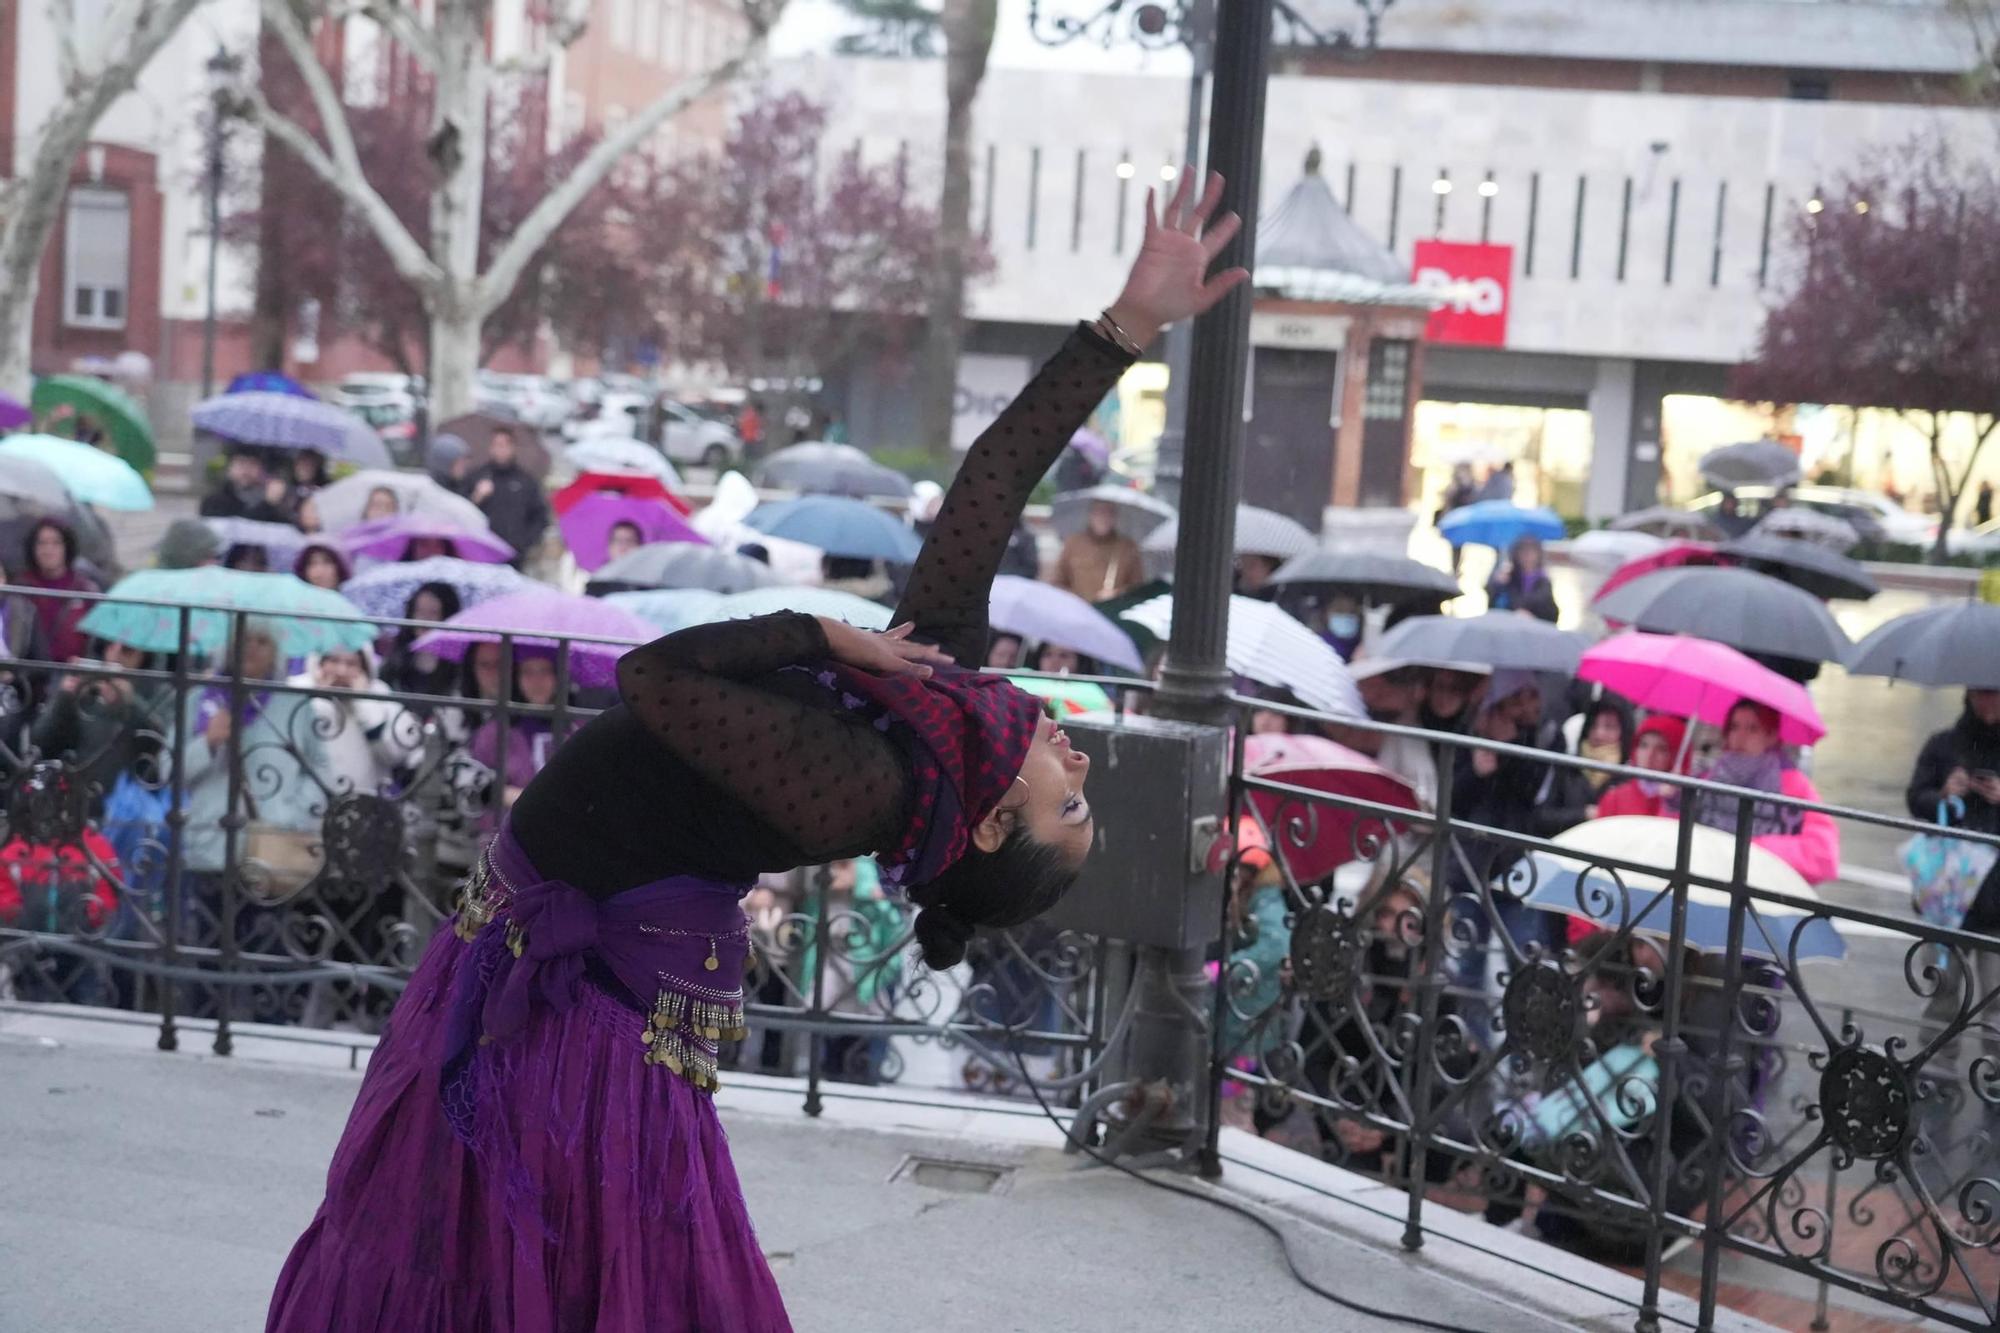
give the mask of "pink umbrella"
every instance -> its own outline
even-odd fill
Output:
[[[1693,565],[1713,565],[1727,563],[1713,545],[1705,542],[1683,541],[1671,544],[1655,552],[1626,562],[1609,575],[1593,597],[1597,601],[1622,585],[1657,570]]]
[[[1365,755],[1319,736],[1262,734],[1245,737],[1245,769],[1249,776],[1315,791],[1415,811],[1420,807],[1412,785]],[[1263,789],[1249,792],[1250,803],[1271,830],[1279,852],[1297,883],[1315,882],[1356,857],[1355,826],[1363,825],[1362,839],[1391,831],[1382,819],[1371,814]]]
[[[475,530],[423,513],[396,514],[349,527],[339,535],[350,554],[391,561],[406,559],[411,542],[426,540],[446,542],[451,549],[426,554],[442,554],[477,563],[507,563],[516,556],[513,547],[490,531]]]
[[[609,560],[608,545],[612,529],[622,522],[638,528],[640,545],[661,542],[688,542],[705,545],[709,542],[668,505],[656,499],[627,495],[608,490],[591,493],[573,503],[559,518],[560,531],[581,568],[594,572]]]
[[[1775,709],[1781,718],[1780,738],[1788,744],[1809,745],[1825,735],[1826,728],[1806,688],[1726,645],[1687,636],[1631,632],[1611,637],[1583,653],[1576,678],[1599,683],[1644,709],[1722,726],[1736,701],[1746,699]]]

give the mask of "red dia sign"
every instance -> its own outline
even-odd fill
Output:
[[[1426,340],[1435,343],[1504,346],[1511,294],[1512,246],[1503,245],[1418,241],[1413,252],[1413,283],[1437,294],[1445,303],[1431,313],[1426,330]]]

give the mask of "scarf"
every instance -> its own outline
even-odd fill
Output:
[[[1787,766],[1782,751],[1775,748],[1755,757],[1726,751],[1716,756],[1701,776],[1709,781],[1776,794],[1782,792],[1783,773]],[[1694,817],[1698,823],[1733,833],[1737,827],[1738,798],[1720,793],[1694,792]],[[1804,818],[1798,810],[1757,801],[1752,807],[1750,824],[1753,837],[1799,833]]]
[[[1624,746],[1618,742],[1601,743],[1585,740],[1579,746],[1578,752],[1580,757],[1597,762],[1616,764],[1625,760]],[[1593,792],[1603,792],[1613,775],[1599,771],[1585,770],[1583,775]]]

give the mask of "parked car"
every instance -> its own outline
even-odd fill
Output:
[[[1864,542],[1927,546],[1936,539],[1937,520],[1908,511],[1884,495],[1859,489],[1807,484],[1784,489],[1788,504],[1843,519],[1853,526]],[[1740,528],[1745,530],[1768,513],[1781,489],[1769,486],[1742,486],[1731,492],[1735,498]],[[1692,512],[1716,516],[1725,494],[1716,490],[1698,498],[1686,507]]]
[[[524,423],[539,430],[552,430],[561,426],[574,410],[574,402],[544,376],[479,371],[475,380],[475,392],[482,405],[490,403],[503,407]]]
[[[1946,533],[1947,550],[1950,554],[1973,556],[1986,560],[2000,556],[2000,518],[1974,527],[1954,528]]]
[[[563,435],[573,440],[604,433],[636,437],[659,446],[668,459],[678,464],[694,464],[718,471],[737,465],[742,455],[742,443],[732,426],[705,416],[684,404],[643,394],[605,391],[594,409],[564,424]]]
[[[332,402],[362,418],[380,435],[391,454],[400,465],[409,466],[419,462],[423,442],[421,416],[423,380],[412,376],[364,373],[348,376],[337,385],[332,395]]]

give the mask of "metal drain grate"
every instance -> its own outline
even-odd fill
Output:
[[[905,1158],[890,1178],[892,1183],[909,1183],[948,1193],[963,1194],[987,1194],[1003,1192],[1012,1176],[1015,1168],[987,1163],[917,1156]]]

